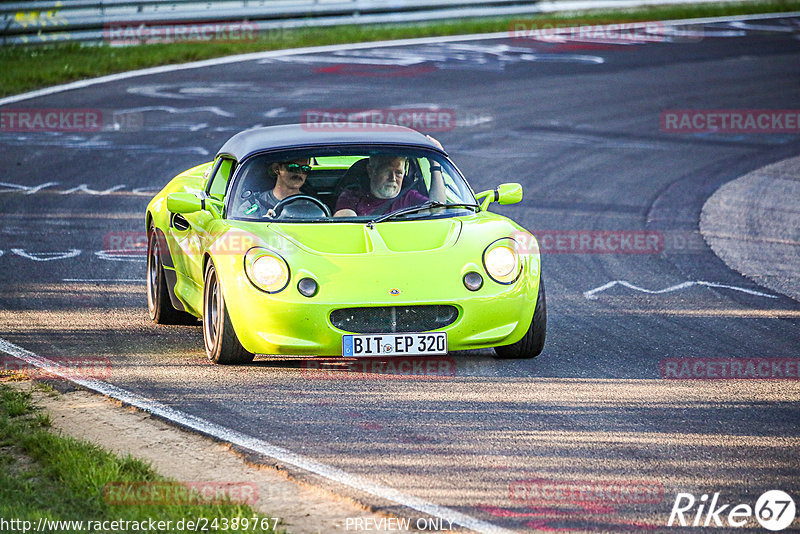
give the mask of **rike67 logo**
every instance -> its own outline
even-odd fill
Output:
[[[755,527],[752,517],[765,529],[772,531],[781,531],[789,527],[794,521],[796,514],[795,502],[787,493],[779,490],[771,490],[762,494],[757,500],[754,507],[744,503],[735,504],[725,503],[720,497],[720,493],[714,493],[711,497],[707,494],[703,494],[699,499],[690,493],[677,493],[667,525],[667,526],[694,527]]]

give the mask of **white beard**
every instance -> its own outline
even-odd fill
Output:
[[[373,191],[373,195],[381,199],[387,199],[394,198],[399,193],[400,187],[395,183],[387,183]]]

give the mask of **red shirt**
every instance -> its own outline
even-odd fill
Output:
[[[366,192],[359,190],[345,189],[339,197],[336,204],[335,211],[342,209],[352,209],[359,216],[371,215],[387,203],[391,203],[390,208],[382,210],[382,214],[407,207],[419,205],[430,199],[414,189],[410,189],[394,199],[380,199],[373,196],[370,192]]]

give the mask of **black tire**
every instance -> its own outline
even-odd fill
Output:
[[[496,357],[500,359],[529,359],[538,356],[543,350],[545,342],[546,332],[546,300],[544,282],[540,277],[537,300],[531,323],[528,330],[521,340],[513,344],[495,347]]]
[[[158,237],[152,225],[148,232],[147,273],[147,287],[148,309],[150,317],[156,324],[173,325],[197,324],[197,318],[189,313],[174,308],[171,301],[161,258],[161,247],[166,245]]]
[[[253,362],[254,354],[247,351],[241,344],[232,326],[213,262],[210,260],[206,269],[203,300],[203,335],[207,356],[213,362],[219,364],[241,364]]]

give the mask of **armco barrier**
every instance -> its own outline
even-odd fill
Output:
[[[0,3],[0,45],[45,44],[60,41],[103,42],[110,26],[137,23],[153,28],[190,24],[235,22],[252,24],[262,33],[279,28],[284,29],[297,27],[414,22],[459,18],[518,15],[560,11],[633,7],[644,5],[645,0],[594,0],[589,7],[585,0],[565,0],[540,3],[536,0],[234,0],[212,0],[205,2],[194,0],[72,0],[65,2],[54,0],[40,0],[29,2]],[[709,0],[659,0],[659,4],[703,3]]]

